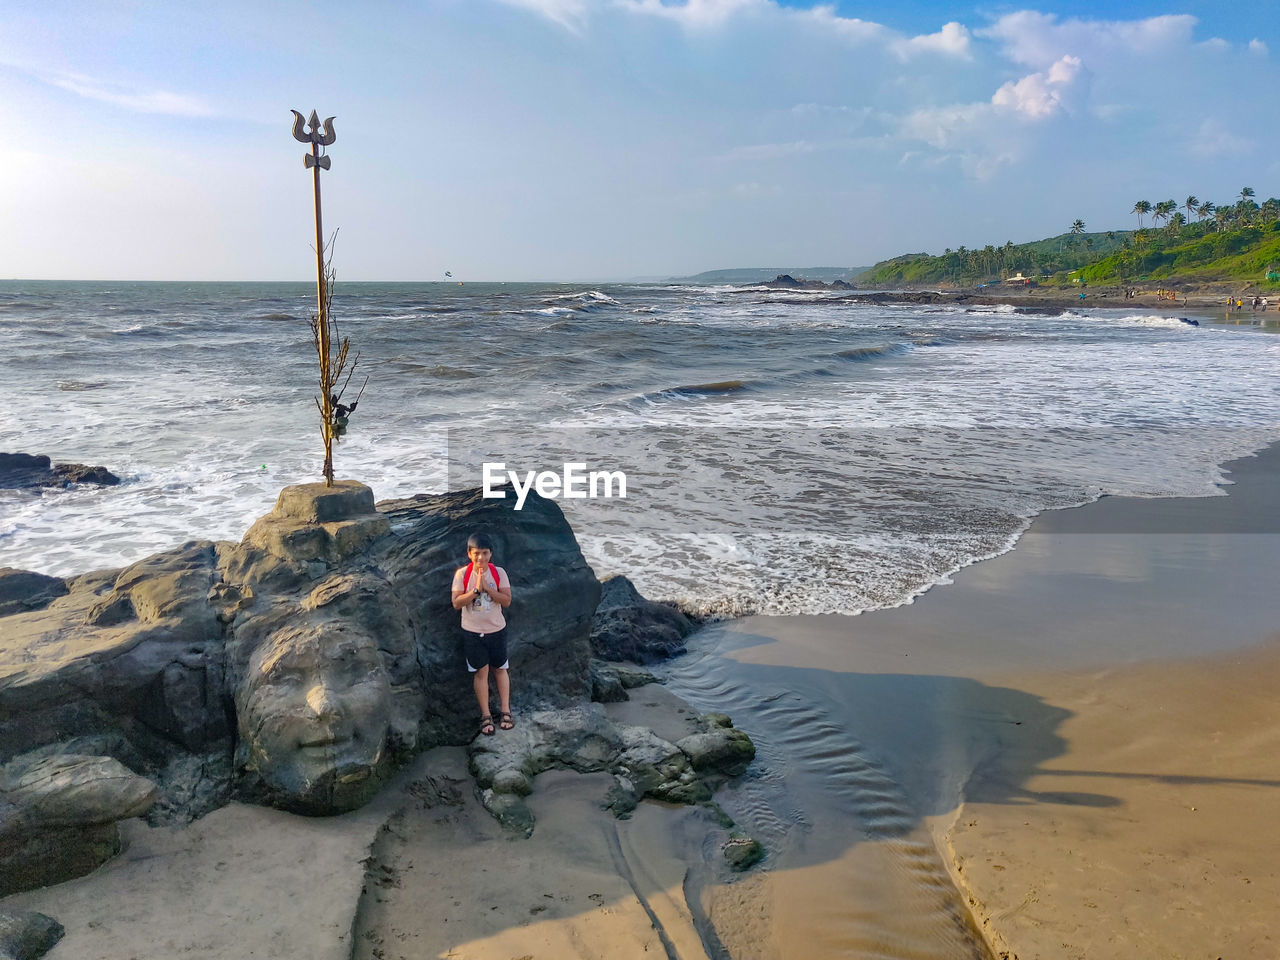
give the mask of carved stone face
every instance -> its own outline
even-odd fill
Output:
[[[337,620],[305,627],[287,627],[274,633],[253,655],[237,699],[239,732],[248,750],[248,763],[282,804],[308,812],[327,813],[353,809],[367,800],[385,769],[392,712],[390,680],[374,640],[358,628]]]

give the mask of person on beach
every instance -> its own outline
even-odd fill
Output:
[[[452,586],[452,606],[461,612],[461,624],[467,668],[473,675],[473,688],[481,712],[480,733],[490,737],[496,731],[490,705],[489,676],[494,672],[500,705],[498,727],[509,731],[515,727],[510,705],[510,686],[506,623],[503,610],[511,604],[510,580],[505,570],[491,563],[493,548],[491,539],[483,533],[472,533],[467,542],[468,564],[455,570]]]

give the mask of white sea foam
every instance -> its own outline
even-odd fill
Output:
[[[1256,329],[1183,324],[1172,318],[1079,308],[1058,316],[969,312],[953,306],[885,306],[737,292],[737,288],[610,287],[603,290],[521,290],[513,284],[494,296],[472,290],[414,291],[411,308],[391,294],[355,298],[346,327],[371,383],[336,454],[339,475],[363,479],[381,499],[480,483],[468,448],[491,442],[523,469],[552,468],[569,459],[628,469],[630,499],[602,505],[563,504],[597,574],[627,573],[649,594],[719,611],[846,612],[903,602],[975,559],[1004,551],[1036,512],[1109,494],[1217,494],[1218,464],[1280,437],[1280,341]],[[126,479],[121,487],[0,495],[0,564],[64,574],[127,563],[192,538],[235,540],[272,505],[281,485],[318,478],[320,453],[311,385],[315,364],[304,322],[263,324],[251,318],[282,307],[275,293],[234,305],[214,291],[205,307],[159,303],[164,328],[144,320],[133,337],[92,337],[105,326],[60,300],[0,328],[0,348],[13,358],[11,391],[41,415],[0,425],[0,448],[52,454],[56,460],[104,464]],[[398,318],[438,307],[461,311],[449,323],[415,324]],[[39,336],[49,310],[70,315],[59,339]],[[815,552],[830,558],[825,582],[809,578]],[[202,308],[219,316],[220,334],[207,333]],[[135,295],[164,299],[164,288]],[[117,296],[122,311],[141,306]]]

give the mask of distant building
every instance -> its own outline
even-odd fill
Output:
[[[1032,281],[1028,278],[1025,278],[1020,272],[1013,276],[1006,278],[1002,282],[1006,284],[1011,284],[1030,285]]]

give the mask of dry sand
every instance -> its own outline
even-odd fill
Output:
[[[478,807],[459,747],[425,753],[367,809],[345,817],[317,821],[250,807],[230,806],[181,831],[129,826],[127,852],[88,878],[8,898],[2,906],[44,910],[69,929],[51,960],[174,957],[420,958],[701,957],[1086,958],[1260,958],[1280,955],[1277,802],[1280,798],[1280,606],[1274,589],[1280,529],[1280,454],[1234,462],[1229,497],[1167,501],[1110,500],[1041,517],[1012,553],[966,569],[910,606],[856,617],[750,618],[705,629],[684,656],[663,669],[668,686],[641,688],[610,712],[674,739],[686,729],[691,710],[723,709],[755,738],[760,754],[749,773],[717,795],[724,808],[770,850],[765,862],[746,875],[730,875],[719,852],[728,833],[704,810],[643,803],[629,821],[616,821],[600,809],[606,778],[565,773],[542,774],[530,802],[539,822],[532,839],[511,839]]]

